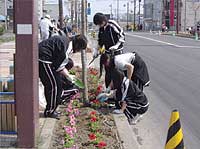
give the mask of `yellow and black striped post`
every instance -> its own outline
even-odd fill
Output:
[[[170,120],[168,133],[166,142],[165,149],[184,149],[183,135],[180,121],[179,112],[177,110],[173,110],[171,115],[171,119]]]

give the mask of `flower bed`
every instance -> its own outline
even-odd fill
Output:
[[[85,107],[80,101],[78,96],[72,98],[69,103],[65,106],[61,106],[60,109],[63,113],[54,130],[54,136],[52,142],[52,148],[63,149],[96,149],[100,148],[105,149],[121,149],[121,143],[119,139],[115,123],[111,114],[111,110],[106,103],[102,103],[96,100],[96,96],[101,92],[103,88],[98,78],[98,72],[95,68],[90,68],[88,72],[88,81],[89,97],[90,107]],[[76,75],[80,77],[80,69],[76,69]]]

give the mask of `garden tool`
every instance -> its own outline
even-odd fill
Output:
[[[104,53],[105,53],[105,46],[104,45],[101,47],[97,50],[98,49],[93,49],[94,53],[93,54],[93,59],[89,62],[88,66],[92,65],[90,64],[94,62],[93,61],[97,58],[98,58],[98,56]]]
[[[96,57],[92,57],[94,58],[89,62],[88,66],[92,65],[90,64],[94,62],[93,61],[99,56],[99,53]]]

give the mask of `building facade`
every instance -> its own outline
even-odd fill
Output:
[[[200,23],[200,0],[144,0],[144,25],[146,30],[148,30],[153,29],[151,30],[161,29],[162,24],[166,25],[169,30],[175,30],[178,26],[179,31],[186,31],[187,28],[191,27],[195,27],[195,26],[199,21]]]
[[[162,11],[163,5],[161,0],[144,0],[144,20],[143,22],[145,30],[159,30],[162,24]]]
[[[181,31],[187,31],[185,30],[191,27],[195,27],[199,21],[200,24],[200,0],[182,0],[181,17]]]

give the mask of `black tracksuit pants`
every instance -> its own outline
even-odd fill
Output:
[[[59,73],[52,69],[52,68],[51,64],[46,63],[42,62],[39,61],[39,76],[43,85],[44,85],[44,91],[47,104],[46,107],[45,112],[47,112],[47,114],[52,114],[56,109],[60,101],[60,99],[62,91],[61,75]]]

